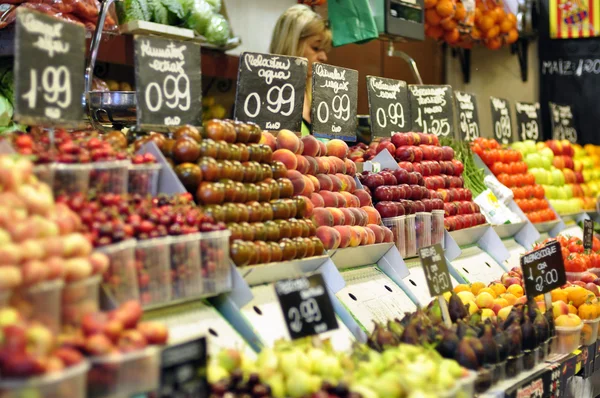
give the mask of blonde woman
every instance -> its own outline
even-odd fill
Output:
[[[277,21],[273,34],[270,47],[270,53],[275,54],[308,58],[308,72],[303,111],[302,136],[310,134],[310,122],[312,67],[313,62],[327,63],[327,53],[331,50],[332,35],[325,21],[307,6],[303,5],[294,5],[284,12]]]

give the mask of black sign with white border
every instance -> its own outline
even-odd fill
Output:
[[[205,337],[194,339],[194,340],[166,347],[162,350],[161,357],[160,390],[158,395],[162,398],[201,398],[208,397],[209,388],[206,378],[207,354],[207,341]]]
[[[409,85],[409,98],[411,106],[412,131],[433,134],[439,137],[454,137],[453,91],[452,87],[448,85]]]
[[[452,290],[451,280],[443,249],[440,244],[437,244],[432,246],[420,248],[418,253],[423,267],[427,283],[431,296],[435,297]]]
[[[541,123],[540,104],[537,102],[533,103],[516,101],[515,104],[518,139],[521,141],[529,140],[542,141],[543,137],[541,130]]]
[[[460,140],[470,142],[480,137],[479,120],[478,115],[477,102],[475,94],[459,91],[455,91],[454,94],[455,101],[458,117],[458,128],[460,135]]]
[[[406,82],[399,80],[390,79],[373,76],[366,77],[372,137],[388,137],[395,132],[407,132],[411,130],[410,104],[408,98],[408,91]]]
[[[490,103],[492,119],[493,138],[502,144],[508,144],[514,142],[514,138],[512,126],[512,121],[509,100],[494,97],[490,97]]]
[[[533,298],[541,294],[547,293],[556,288],[560,287],[566,283],[566,277],[565,270],[560,243],[555,240],[546,244],[544,247],[521,256],[520,261],[523,274],[523,281],[525,285],[526,294],[528,298]]]
[[[551,119],[552,133],[552,139],[556,139],[560,140],[565,139],[572,143],[577,143],[578,138],[578,134],[575,127],[575,123],[573,111],[570,105],[563,105],[549,102]]]

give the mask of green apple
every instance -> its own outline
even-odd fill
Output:
[[[554,157],[554,154],[551,149],[547,147],[543,147],[543,148],[539,150],[540,157],[541,156],[550,159],[550,161],[551,163]]]
[[[551,185],[542,185],[544,189],[545,195],[548,199],[555,199],[557,196],[557,189],[555,186]]]
[[[566,198],[564,199],[569,199],[573,198],[573,189],[572,184],[565,184],[562,189],[565,194],[566,194]]]
[[[563,173],[561,170],[554,167],[552,167],[550,171],[551,175],[550,180],[553,185],[561,186],[564,185],[565,181]]]
[[[542,160],[541,156],[537,153],[530,153],[525,156],[525,163],[527,164],[528,168],[541,168],[542,166]]]
[[[549,183],[548,178],[549,176],[547,171],[541,168],[532,168],[530,171],[534,176],[537,184],[547,184]]]
[[[536,142],[532,140],[527,140],[523,142],[523,144],[525,149],[524,150],[525,153],[533,153],[537,152],[536,146]]]

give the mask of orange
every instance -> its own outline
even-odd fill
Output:
[[[508,33],[507,37],[506,38],[506,42],[509,44],[511,44],[517,41],[518,39],[518,33],[516,29],[511,29]]]
[[[449,44],[453,44],[457,43],[460,39],[460,34],[458,30],[459,29],[454,28],[454,29],[446,31],[444,35],[444,40]]]
[[[553,302],[558,301],[568,302],[568,292],[562,289],[558,288],[551,291],[551,295],[552,299]]]
[[[424,3],[426,9],[428,9],[432,8],[436,6],[438,2],[438,0],[425,0]]]
[[[486,32],[486,38],[491,39],[492,39],[498,36],[500,32],[500,27],[497,25],[494,26]]]
[[[489,30],[494,27],[495,23],[494,19],[489,15],[485,14],[480,18],[479,23],[479,27],[481,31],[486,32]]]
[[[456,21],[454,19],[450,18],[445,18],[447,19],[442,20],[440,24],[441,27],[445,30],[449,31],[454,29],[458,26]]]
[[[482,292],[486,292],[490,293],[495,299],[497,296],[497,295],[495,291],[488,287],[486,288],[482,288],[484,289],[479,290],[479,294],[481,294]]]
[[[511,13],[508,13],[506,17],[513,25],[513,26],[516,25],[517,20],[515,15]]]
[[[496,37],[497,38],[490,39],[486,39],[485,41],[485,45],[488,49],[492,50],[496,50],[500,48],[502,46],[502,42],[500,38]]]
[[[517,299],[518,298],[514,295],[510,293],[507,293],[502,296],[508,303],[508,305],[514,305]]]
[[[506,15],[502,7],[496,7],[493,11],[493,12],[495,15],[495,19],[497,23],[500,23],[505,19]]]
[[[471,36],[473,40],[478,40],[481,38],[481,34],[480,30],[475,27],[473,27],[471,31]]]
[[[512,294],[518,298],[522,297],[524,293],[523,289],[520,285],[516,284],[515,284],[508,286],[507,292]]]
[[[476,295],[478,294],[480,290],[486,287],[484,283],[478,281],[471,284],[470,289],[473,294]]]
[[[449,0],[439,0],[435,8],[438,15],[443,18],[453,16],[455,12],[455,6],[453,1]]]
[[[439,26],[428,26],[425,30],[426,35],[434,39],[441,39],[444,34],[444,30]]]
[[[511,21],[506,18],[501,22],[500,27],[500,31],[503,33],[508,33],[513,27],[513,25]]]
[[[506,287],[501,283],[493,283],[488,287],[491,288],[498,296],[505,293],[506,293]]]
[[[427,23],[432,26],[438,26],[441,20],[441,17],[437,14],[435,9],[427,9],[425,12],[425,18]]]
[[[463,4],[460,2],[456,4],[456,9],[454,17],[456,21],[463,21],[466,17],[466,11]]]
[[[456,286],[455,285],[454,289],[453,289],[455,293],[458,293],[464,291],[470,291],[470,287],[468,285],[464,284],[460,284]]]

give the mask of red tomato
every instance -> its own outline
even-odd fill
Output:
[[[537,184],[533,186],[534,192],[534,194],[533,194],[536,198],[540,199],[544,198],[545,193],[543,188],[541,185],[537,185]]]
[[[582,253],[584,252],[583,243],[579,238],[575,237],[571,237],[568,241],[567,246],[568,250],[572,253]]]
[[[600,250],[600,239],[599,239],[594,236],[593,239],[593,243],[592,250],[596,252]]]
[[[581,255],[575,253],[571,253],[567,258],[565,262],[565,270],[568,272],[586,272],[587,268],[586,264]]]

